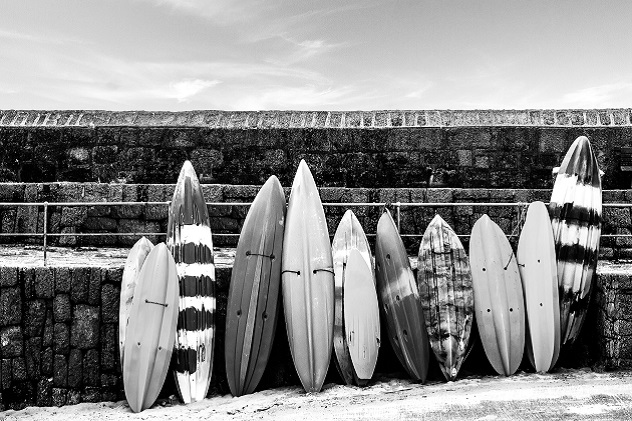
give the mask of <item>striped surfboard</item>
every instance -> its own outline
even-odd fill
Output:
[[[208,212],[201,186],[191,163],[186,161],[181,170],[170,206],[167,233],[167,243],[176,263],[179,285],[179,310],[174,353],[176,384],[181,398],[184,403],[199,401],[206,397],[210,383],[213,359],[215,328],[215,269],[213,253],[213,245]]]
[[[572,144],[562,162],[555,182],[549,207],[549,213],[551,218],[557,259],[561,326],[561,345],[571,343],[577,338],[588,308],[592,283],[597,263],[601,230],[602,196],[600,173],[597,161],[587,137],[581,135]]]
[[[423,383],[427,379],[430,352],[422,307],[419,298],[418,290],[405,247],[389,211],[385,210],[378,221],[376,237],[376,250],[375,254],[377,287],[382,309],[385,315],[388,336],[393,349],[401,364],[412,378]]]
[[[335,361],[338,371],[346,384],[354,384],[356,377],[346,337],[344,318],[345,283],[349,257],[352,250],[356,250],[362,256],[369,271],[369,278],[373,284],[373,290],[375,295],[375,278],[373,270],[373,263],[368,241],[363,229],[353,211],[347,210],[340,221],[332,242],[332,248],[335,279],[335,309],[334,332],[334,343]]]
[[[471,274],[468,258],[461,242],[449,225],[437,214],[426,229],[419,248],[417,277],[420,299],[424,312],[430,345],[446,379],[450,381],[455,380],[467,354],[474,314],[474,303]]]

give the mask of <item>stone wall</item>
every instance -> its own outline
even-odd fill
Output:
[[[87,183],[0,183],[0,203],[87,202],[102,202],[107,204],[97,206],[47,206],[47,222],[48,244],[67,246],[131,246],[139,237],[139,233],[166,233],[168,204],[173,195],[174,185],[154,185]],[[549,201],[551,192],[547,189],[486,189],[414,188],[351,188],[323,187],[320,191],[323,202],[358,203],[474,203],[478,202],[529,203],[535,200]],[[507,234],[517,234],[524,219],[525,206],[492,207],[467,205],[456,207],[440,206],[423,208],[401,206],[400,211],[401,232],[411,253],[415,253],[422,235],[436,211],[460,234],[469,234],[474,223],[484,213],[488,213]],[[632,221],[629,208],[611,208],[605,207],[601,246],[601,257],[608,259],[632,258],[632,239],[628,237],[609,237],[618,234],[628,235],[632,233]],[[209,206],[215,244],[219,246],[235,246],[249,206],[232,205],[226,206]],[[0,206],[0,233],[42,233],[44,226],[44,207],[16,205]],[[353,208],[368,235],[374,234],[383,207],[369,206],[325,206],[330,235],[333,235],[344,212]],[[259,186],[212,185],[203,185],[206,200],[210,203],[250,203],[259,191]],[[606,190],[603,194],[604,203],[631,203],[632,190]],[[42,237],[0,237],[0,242],[42,244]],[[107,205],[108,202],[137,202],[137,205]],[[165,240],[163,235],[148,236],[153,242]],[[72,233],[103,234],[96,236],[73,236]],[[390,209],[397,217],[397,206],[391,205]],[[113,235],[121,233],[137,233],[133,235]],[[164,202],[161,204],[144,204],[147,202]],[[290,189],[285,187],[287,197]],[[60,237],[54,234],[69,234]]]
[[[620,148],[632,146],[630,109],[605,110],[436,111],[308,112],[232,112],[210,111],[182,112],[28,111],[0,110],[0,180],[32,182],[73,181],[81,182],[125,180],[129,183],[174,183],[183,160],[190,159],[205,181],[226,184],[262,184],[269,175],[276,174],[284,185],[290,185],[300,159],[307,159],[318,185],[353,187],[425,187],[432,171],[434,185],[449,187],[518,188],[548,188],[552,166],[557,166],[572,141],[580,135],[587,135],[591,140],[601,166],[605,170],[604,187],[608,189],[629,188],[632,175],[620,169],[625,160]]]
[[[122,264],[99,264],[95,253],[85,252],[84,265],[42,267],[21,265],[16,258],[0,267],[0,410],[19,409],[29,406],[58,406],[83,402],[113,401],[124,399],[124,395],[118,347],[118,314]],[[628,297],[615,298],[619,291],[629,291],[630,274],[600,269],[597,281],[597,294],[577,343],[571,348],[564,349],[558,363],[558,367],[585,367],[620,368],[632,366],[632,352],[625,312],[630,305]],[[224,349],[225,316],[231,264],[217,267],[217,329],[215,355],[210,393],[229,394],[225,372]],[[270,361],[257,390],[288,385],[300,385],[291,358],[281,310]],[[407,378],[387,340],[383,340],[376,370],[376,377],[384,376]],[[461,370],[461,376],[494,374],[474,333],[474,348]],[[163,398],[177,393],[173,379],[169,374],[161,394]],[[435,361],[431,359],[429,379],[441,382],[443,378]],[[332,362],[326,381],[342,383]],[[621,313],[616,315],[610,309],[614,300]],[[623,290],[612,282],[628,285]],[[521,369],[529,370],[526,361]]]

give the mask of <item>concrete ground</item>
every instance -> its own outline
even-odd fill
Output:
[[[509,377],[470,377],[450,383],[439,382],[423,385],[400,379],[379,379],[364,388],[327,384],[321,393],[307,395],[298,387],[272,389],[241,397],[217,396],[189,405],[180,404],[174,397],[160,401],[153,407],[138,414],[132,414],[125,401],[90,404],[86,403],[58,408],[29,408],[19,411],[7,411],[0,414],[2,420],[21,421],[41,419],[54,420],[91,421],[129,419],[175,420],[184,421],[207,420],[294,420],[311,421],[334,420],[469,420],[597,420],[632,419],[632,372],[595,373],[589,369],[563,370],[551,374],[531,374],[522,373]]]

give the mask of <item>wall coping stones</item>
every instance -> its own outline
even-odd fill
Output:
[[[167,111],[114,111],[92,110],[0,110],[0,127],[205,127],[217,129],[275,129],[298,128],[334,128],[375,129],[397,127],[442,127],[514,126],[559,127],[589,127],[632,126],[632,109],[626,108],[602,109],[528,110],[387,110],[365,111],[221,111],[216,110],[171,112]]]

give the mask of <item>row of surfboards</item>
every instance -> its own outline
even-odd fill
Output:
[[[319,192],[306,162],[300,162],[286,206],[284,191],[275,175],[264,184],[250,207],[238,242],[229,293],[226,318],[225,357],[228,383],[233,396],[252,393],[262,376],[271,352],[281,295],[291,356],[303,387],[308,393],[321,390],[334,349],[337,368],[347,384],[365,384],[373,375],[380,346],[380,313],[385,319],[389,340],[398,358],[411,377],[422,382],[426,379],[431,348],[447,380],[455,380],[468,352],[472,325],[475,319],[484,349],[493,369],[506,376],[517,371],[525,349],[536,371],[548,371],[556,362],[562,344],[575,340],[585,315],[598,252],[601,208],[600,174],[587,138],[581,136],[571,146],[560,167],[548,210],[541,201],[530,204],[515,255],[503,231],[485,214],[473,226],[469,246],[469,259],[458,236],[440,216],[436,215],[424,233],[419,249],[417,278],[413,276],[406,250],[390,213],[385,210],[377,224],[374,259],[366,236],[357,218],[350,209],[344,214],[331,243]],[[199,181],[188,160],[182,168],[170,207],[166,242],[154,246],[143,237],[131,249],[122,278],[119,328],[124,387],[130,407],[135,413],[153,405],[171,365],[181,399],[186,403],[206,398],[214,355],[215,271],[208,213]]]

